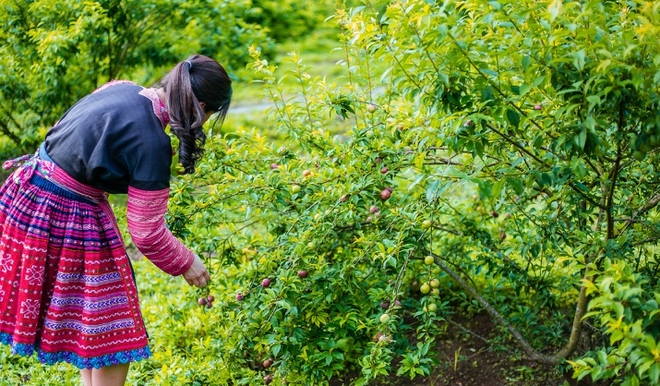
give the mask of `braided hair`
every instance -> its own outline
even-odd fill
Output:
[[[179,161],[182,165],[185,173],[192,173],[195,169],[195,163],[201,158],[206,137],[202,126],[206,117],[206,113],[218,113],[217,121],[223,122],[230,104],[232,93],[231,81],[225,69],[214,59],[201,55],[192,55],[186,60],[179,63],[161,80],[160,85],[164,90],[167,98],[167,108],[170,118],[171,131],[179,139]]]

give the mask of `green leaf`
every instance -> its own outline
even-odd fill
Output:
[[[525,95],[533,88],[531,85],[527,84],[522,84],[520,87],[520,96],[524,96]]]
[[[509,107],[506,111],[506,117],[509,123],[513,126],[517,128],[520,122],[520,117],[518,113],[514,110],[510,108]]]
[[[391,255],[389,255],[385,260],[383,263],[383,268],[385,268],[388,266],[395,268],[398,266],[397,261],[395,257]]]
[[[483,101],[491,101],[495,99],[495,95],[492,87],[491,86],[487,86],[486,88],[485,86],[481,93],[481,97]]]
[[[636,362],[637,368],[638,374],[639,372],[640,377],[643,377],[643,374],[649,371],[651,367],[654,363],[653,359],[648,357],[649,356],[641,356]],[[632,360],[636,357],[632,354],[638,354],[639,356],[640,350],[635,350],[630,356],[631,360]]]
[[[592,111],[598,104],[599,106],[601,102],[601,98],[597,95],[591,95],[586,98],[589,103],[588,110],[588,111]]]
[[[432,203],[434,201],[438,198],[438,192],[440,184],[440,180],[435,180],[430,184],[426,190],[426,199],[428,203]]]
[[[590,373],[592,380],[597,380],[601,379],[602,373],[603,372],[601,367],[593,367]]]
[[[534,79],[533,83],[532,81],[532,85],[533,87],[537,87],[539,86],[545,81],[546,77],[547,76],[541,75]]]
[[[583,70],[585,65],[586,59],[585,51],[582,49],[573,54],[574,58],[573,64],[579,71]]]
[[[587,137],[587,129],[583,127],[576,137],[574,137],[574,143],[578,149],[583,150],[585,146]]]
[[[271,345],[271,349],[274,357],[277,357],[282,348],[281,344],[276,344],[272,346]]]
[[[483,197],[487,197],[488,198],[492,197],[492,182],[487,180],[477,180],[479,181],[475,181],[478,185],[480,193]]]
[[[626,379],[625,379],[621,385],[622,386],[640,386],[639,382],[639,378],[636,375],[632,374]]]
[[[491,192],[491,193],[494,198],[498,198],[500,196],[503,189],[505,185],[505,180],[503,179],[499,179],[493,186]]]
[[[510,177],[506,177],[506,180],[509,185],[513,188],[517,195],[518,194],[522,194],[524,191],[524,186],[522,181],[520,178]]]
[[[548,11],[550,15],[550,20],[553,21],[558,17],[562,10],[563,6],[563,1],[561,0],[554,0],[550,3],[548,7]]]
[[[527,70],[532,63],[532,59],[529,55],[525,55],[522,60],[522,66],[524,71],[528,71]]]
[[[421,174],[408,186],[408,190],[410,191],[417,185],[424,180],[427,176],[423,174]]]
[[[653,384],[657,384],[660,379],[660,363],[654,363],[649,369],[649,377]]]

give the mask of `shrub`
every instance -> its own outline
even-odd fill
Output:
[[[571,358],[579,378],[587,372],[578,358],[591,355],[578,348],[584,323],[604,322],[597,335],[612,335],[604,283],[612,274],[605,266],[611,260],[642,276],[637,283],[657,282],[656,235],[653,226],[658,200],[654,176],[658,133],[658,16],[652,2],[619,3],[609,2],[540,2],[478,1],[464,2],[394,1],[381,8],[339,9],[335,16],[343,40],[345,75],[342,80],[312,77],[294,53],[294,69],[282,75],[255,51],[254,69],[275,106],[267,127],[218,133],[197,178],[176,183],[171,222],[214,266],[214,290],[224,294],[215,341],[228,372],[257,380],[268,374],[295,383],[322,383],[346,370],[359,369],[359,385],[391,372],[413,377],[428,373],[436,358],[430,347],[443,332],[442,323],[457,308],[475,307],[488,312],[527,359],[556,366]],[[629,362],[624,380],[655,378],[655,366],[629,347],[615,347],[622,337],[616,335],[603,352]],[[648,310],[627,313],[630,325],[652,325],[653,301],[648,297],[639,300]],[[652,329],[637,328],[635,342],[652,351]],[[282,76],[298,80],[297,91],[282,88]],[[438,268],[422,262],[430,254]],[[266,368],[261,362],[268,357],[275,362]],[[612,377],[614,372],[600,373],[597,378]],[[298,277],[298,270],[308,271],[307,277]],[[600,351],[597,338],[590,349]],[[438,278],[436,290],[429,283]]]

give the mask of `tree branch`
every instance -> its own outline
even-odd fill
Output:
[[[542,166],[550,168],[550,166],[534,154],[527,149],[521,144],[502,132],[498,130],[493,126],[487,123],[483,124],[489,129],[501,137],[506,141],[510,143]],[[591,204],[596,207],[603,209],[603,205],[597,202],[572,183],[570,181],[566,183],[574,190],[574,191],[582,196],[586,200]]]
[[[613,197],[616,185],[618,174],[620,170],[620,163],[622,155],[622,150],[620,144],[617,147],[617,156],[613,168],[608,176],[610,181],[609,191],[607,195],[607,200],[605,204],[607,220],[607,239],[614,239],[614,223],[612,211],[613,203]]]
[[[627,230],[633,223],[635,223],[637,217],[651,209],[657,206],[660,202],[660,193],[656,193],[653,197],[649,199],[646,203],[634,212],[632,216],[628,219],[626,221],[621,229],[618,234],[617,237]]]
[[[9,138],[14,144],[19,145],[20,143],[20,139],[12,132],[7,123],[8,122],[0,121],[0,132],[1,132]],[[8,119],[12,121],[16,126],[18,124],[17,123],[14,119],[9,112],[5,111],[3,107],[3,112],[7,115]],[[20,126],[17,127],[20,128]]]
[[[502,326],[512,335],[529,359],[541,363],[551,365],[556,365],[561,363],[576,349],[582,330],[582,319],[586,311],[587,305],[586,286],[581,286],[572,325],[571,334],[566,345],[553,355],[544,354],[534,349],[518,330],[491,305],[485,298],[480,295],[476,289],[466,281],[437,255],[433,255],[436,263],[453,279],[457,282],[459,286],[471,296],[493,317],[496,322]],[[583,281],[591,277],[591,271],[588,264],[583,277]]]

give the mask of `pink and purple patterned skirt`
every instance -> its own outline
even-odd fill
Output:
[[[150,356],[146,332],[139,307],[137,291],[129,259],[113,213],[105,195],[102,191],[77,182],[53,163],[35,156],[17,160],[22,163],[0,188],[0,342],[10,345],[16,354],[31,355],[36,352],[40,361],[44,363],[68,362],[82,369],[88,369],[141,360]],[[2,167],[17,166],[15,161]]]

